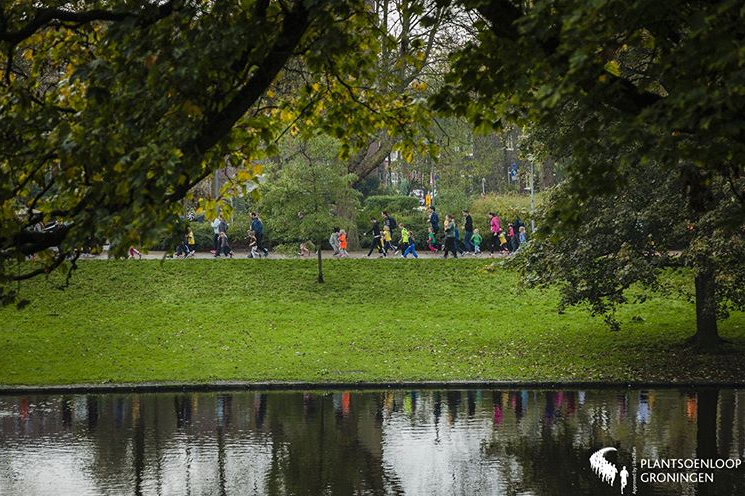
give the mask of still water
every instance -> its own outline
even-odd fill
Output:
[[[641,467],[642,460],[677,459],[728,460],[730,464],[745,457],[745,390],[728,389],[664,390],[392,390],[369,392],[329,391],[307,392],[247,392],[0,396],[0,495],[316,495],[393,494],[432,495],[530,495],[621,494],[621,467],[629,469],[624,494],[657,495],[745,495],[745,468],[656,470]],[[649,482],[650,471],[658,475],[701,472],[712,476],[713,482]],[[617,471],[611,484],[602,481],[590,465],[590,455],[608,446],[603,458]]]

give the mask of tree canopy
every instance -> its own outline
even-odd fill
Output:
[[[487,2],[476,0],[464,3],[482,13],[477,38],[454,56],[446,85],[433,100],[440,109],[468,116],[475,126],[484,129],[516,124],[529,127],[542,141],[547,154],[568,159],[568,192],[565,207],[594,195],[610,192],[625,182],[625,171],[654,162],[682,180],[680,184],[695,208],[705,211],[714,179],[723,177],[742,204],[745,199],[741,178],[745,154],[745,122],[740,117],[745,109],[745,89],[742,76],[745,65],[741,48],[745,35],[745,12],[740,1],[707,2],[695,1],[602,0],[598,1],[565,0],[519,3],[506,0]],[[573,209],[562,207],[560,214],[571,221]]]
[[[417,109],[410,96],[386,94],[374,69],[381,43],[375,16],[363,0],[321,2],[248,0],[200,1],[101,0],[82,3],[58,1],[36,2],[16,0],[0,6],[0,140],[0,196],[2,219],[0,231],[0,278],[5,303],[14,299],[16,292],[8,283],[46,273],[86,250],[110,241],[113,255],[123,255],[130,244],[146,244],[160,238],[164,231],[178,232],[182,201],[193,186],[227,161],[245,166],[236,187],[244,187],[260,170],[256,162],[276,152],[276,141],[284,134],[327,132],[345,138],[342,153],[347,155],[383,127],[406,130]],[[29,254],[36,256],[35,265],[17,266]]]
[[[540,279],[564,283],[564,304],[589,303],[601,314],[624,300],[623,291],[638,281],[655,284],[662,256],[677,236],[685,265],[693,269],[696,285],[698,343],[708,345],[717,340],[716,315],[730,303],[741,306],[742,294],[729,290],[744,286],[741,249],[745,228],[745,122],[741,117],[745,111],[744,59],[741,48],[745,39],[745,12],[740,1],[709,2],[684,0],[667,2],[604,0],[589,2],[577,0],[550,0],[525,3],[466,1],[483,15],[477,37],[454,56],[444,87],[431,101],[443,111],[466,116],[477,128],[490,129],[517,125],[528,129],[536,152],[563,162],[566,180],[553,199],[543,227],[545,241],[533,262]],[[690,222],[692,233],[686,236],[678,227]]]

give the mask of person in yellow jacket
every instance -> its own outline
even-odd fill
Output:
[[[196,243],[195,242],[195,237],[193,232],[191,228],[189,226],[187,234],[187,244],[190,250],[190,252],[194,252]]]
[[[381,242],[384,254],[387,255],[388,251],[393,251],[392,240],[392,236],[390,228],[388,225],[384,225],[382,234],[381,238]]]

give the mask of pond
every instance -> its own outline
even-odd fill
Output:
[[[745,389],[441,390],[389,390],[377,391],[312,391],[308,392],[228,391],[222,392],[0,396],[0,495],[280,495],[362,494],[453,495],[529,495],[622,494],[643,495],[745,495],[745,470],[740,463],[745,455]]]

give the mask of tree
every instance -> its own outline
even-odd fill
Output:
[[[359,194],[351,187],[355,176],[346,173],[345,164],[338,159],[337,149],[339,145],[327,137],[318,137],[307,141],[303,140],[295,143],[295,152],[288,159],[281,161],[281,169],[272,174],[262,200],[262,208],[270,222],[273,230],[281,232],[285,237],[291,237],[303,242],[311,240],[316,244],[318,265],[318,283],[324,283],[322,264],[322,245],[335,227],[349,229],[353,222],[353,218],[344,216],[344,212],[354,214],[359,203]]]
[[[665,2],[605,0],[590,3],[577,0],[543,1],[516,4],[508,0],[490,2],[476,1],[463,2],[483,15],[478,37],[453,56],[451,71],[433,103],[444,111],[468,116],[477,128],[491,129],[518,124],[554,134],[550,148],[563,156],[570,154],[569,188],[576,199],[612,191],[624,181],[624,171],[651,160],[680,178],[693,207],[703,211],[713,178],[717,177],[734,182],[741,176],[745,155],[745,125],[740,117],[745,107],[741,73],[745,62],[734,55],[745,34],[741,2],[732,0],[722,2],[682,1]],[[732,189],[741,203],[745,200],[741,185]]]
[[[376,72],[379,76],[375,86],[396,95],[405,94],[416,100],[424,98],[442,84],[442,79],[447,67],[447,56],[452,50],[463,45],[473,27],[471,14],[460,6],[436,0],[374,0],[371,4],[380,24],[381,49],[378,55]],[[398,148],[408,148],[407,143],[397,139],[395,129],[384,125],[358,152],[350,157],[348,165],[349,171],[357,176],[357,184],[374,171]],[[426,139],[433,140],[438,124],[432,111],[425,106],[412,132],[418,132]],[[405,150],[408,163],[414,157],[410,148]]]
[[[663,188],[665,201],[686,200],[684,211],[704,230],[687,241],[687,265],[693,268],[697,295],[697,341],[706,347],[716,340],[716,309],[725,301],[718,296],[740,297],[730,292],[717,290],[727,257],[740,252],[745,218],[745,124],[740,117],[745,110],[745,93],[741,76],[745,61],[734,54],[745,38],[745,12],[737,0],[712,3],[700,1],[651,2],[647,0],[583,2],[578,0],[544,1],[517,4],[510,1],[482,2],[465,2],[484,16],[477,39],[453,57],[453,66],[445,86],[432,102],[444,111],[467,116],[477,128],[499,128],[515,124],[527,127],[534,136],[540,136],[547,154],[564,164],[567,179],[547,218],[554,232],[603,236],[602,230],[596,233],[582,229],[596,213],[588,205],[601,209],[642,184],[636,171],[656,169],[661,177],[674,177],[673,188]],[[564,261],[585,266],[602,260],[601,267],[612,263],[622,251],[586,248]],[[593,302],[618,293],[611,287],[627,283],[608,279],[588,286],[588,292],[602,284],[609,285],[598,295],[586,294]],[[557,242],[546,245],[559,250],[557,257],[570,256],[570,247]],[[619,271],[605,267],[597,272],[604,277],[622,276]],[[567,302],[579,298],[568,285]],[[629,233],[623,228],[610,233],[615,238]],[[732,267],[742,285],[739,262]],[[716,249],[710,249],[709,235],[716,241]]]
[[[122,256],[131,244],[151,244],[167,233],[177,236],[181,229],[182,201],[196,184],[229,161],[246,166],[237,184],[246,185],[259,171],[256,161],[275,153],[278,137],[310,128],[346,138],[341,152],[348,155],[384,125],[390,130],[405,129],[418,106],[410,97],[369,90],[377,76],[373,65],[380,50],[376,19],[364,0],[305,1],[225,0],[209,2],[198,0],[102,0],[75,2],[14,0],[0,5],[0,185],[0,297],[5,304],[16,300],[17,290],[13,283],[52,271],[85,250],[98,248],[108,239],[113,256]],[[280,84],[293,67],[305,68],[288,92]],[[36,257],[32,264],[22,264],[28,255]],[[205,203],[208,209],[216,209],[214,201]]]
[[[697,320],[697,332],[690,340],[700,348],[711,349],[720,342],[716,320],[726,318],[732,309],[745,310],[745,240],[742,235],[722,227],[721,218],[727,219],[737,208],[738,203],[727,186],[721,183],[711,187],[717,206],[703,216],[691,208],[680,194],[680,179],[669,176],[661,167],[648,166],[625,178],[623,187],[611,195],[593,196],[586,201],[575,204],[573,214],[581,220],[575,224],[564,223],[561,229],[546,224],[527,249],[525,271],[529,283],[536,285],[560,284],[562,297],[559,307],[587,304],[593,314],[602,315],[613,330],[620,328],[614,313],[618,305],[628,302],[630,288],[637,284],[651,291],[676,291],[685,286],[684,280],[693,273]],[[562,205],[568,192],[563,184],[550,195],[549,203]],[[690,269],[671,277],[671,267]],[[634,292],[636,300],[645,300],[646,292]]]

